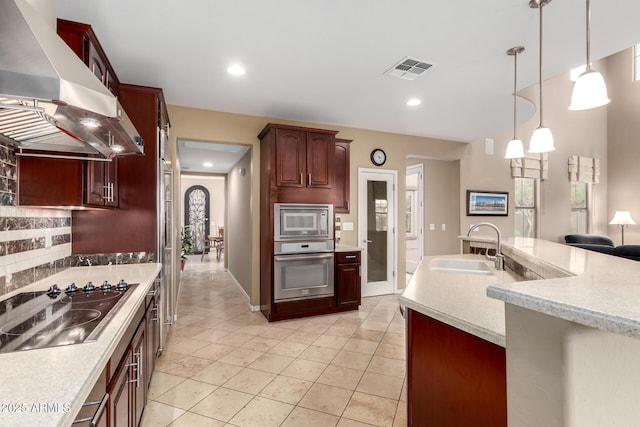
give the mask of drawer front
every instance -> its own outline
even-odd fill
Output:
[[[350,252],[336,252],[336,261],[338,264],[347,263],[360,263],[361,259],[361,251],[354,251]]]

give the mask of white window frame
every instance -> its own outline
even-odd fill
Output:
[[[592,211],[590,207],[591,203],[592,195],[592,184],[585,182],[576,181],[569,184],[572,186],[578,184],[583,184],[585,187],[585,207],[581,208],[573,208],[573,196],[574,192],[572,188],[570,190],[571,224],[571,232],[575,234],[586,234],[590,233],[591,229],[591,213]],[[586,217],[586,230],[581,230],[575,227],[577,224],[574,223],[574,214],[578,212],[584,212]]]
[[[514,177],[514,217],[518,217],[517,216],[518,211],[529,211],[533,212],[534,223],[533,224],[533,231],[532,235],[528,236],[521,236],[524,237],[529,237],[536,238],[540,236],[539,227],[539,200],[540,200],[539,196],[540,190],[539,179],[534,178]],[[517,205],[517,198],[515,195],[515,191],[517,180],[533,180],[534,189],[533,206],[527,206],[521,207]],[[514,235],[517,235],[516,231],[517,224],[514,220]]]

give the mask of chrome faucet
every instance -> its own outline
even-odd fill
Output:
[[[502,252],[501,241],[501,235],[500,231],[494,224],[486,222],[478,223],[470,227],[468,232],[467,237],[470,237],[473,231],[481,226],[487,226],[492,228],[496,231],[497,235],[497,244],[496,255],[492,256],[488,254],[488,249],[485,255],[486,259],[494,261],[494,265],[497,270],[504,270],[504,257],[501,252]]]

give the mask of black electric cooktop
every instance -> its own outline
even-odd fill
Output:
[[[105,281],[102,285],[94,286],[90,281],[81,288],[72,283],[63,290],[54,285],[47,290],[21,293],[0,302],[0,353],[59,346],[95,341],[104,327],[136,285],[122,281],[113,285]]]

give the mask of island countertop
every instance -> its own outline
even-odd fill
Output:
[[[110,266],[74,267],[29,285],[2,297],[7,298],[16,293],[47,289],[51,284],[56,283],[63,288],[70,282],[82,284],[91,281],[101,284],[104,279],[116,284],[121,278],[130,283],[140,283],[130,294],[94,342],[0,354],[0,405],[0,426],[66,426],[70,425],[106,364],[133,317],[136,309],[143,301],[160,269],[161,264],[149,263]]]
[[[480,255],[464,254],[466,255],[445,255],[424,257],[409,282],[399,299],[402,304],[413,310],[498,345],[505,347],[505,326],[504,303],[487,297],[486,290],[489,285],[498,283],[513,282],[518,278],[512,272],[495,270],[491,262],[486,261],[491,270],[492,274],[483,275],[446,272],[431,270],[431,261],[440,258],[478,260],[485,262],[485,257]]]
[[[488,296],[511,304],[588,326],[640,339],[640,262],[538,239],[518,238],[510,238],[503,245],[503,254],[520,258],[522,263],[541,269],[540,274],[546,278],[545,271],[552,269],[565,272],[565,277],[557,277],[544,280],[525,281],[516,283],[495,283],[488,287],[487,292]]]

